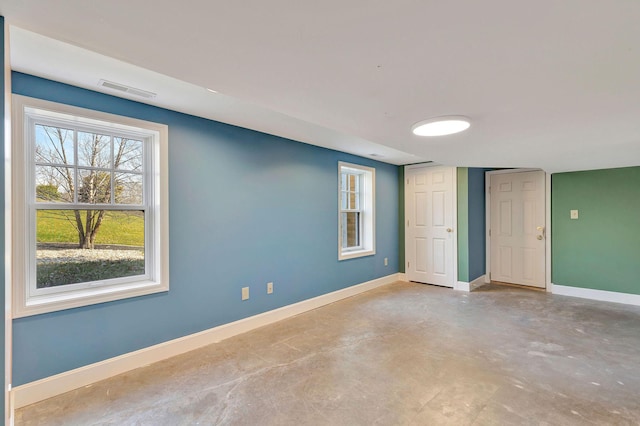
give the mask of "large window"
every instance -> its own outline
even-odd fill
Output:
[[[24,316],[168,290],[167,126],[24,97],[15,95],[13,99],[13,197],[14,316]]]
[[[375,234],[374,230],[375,216],[374,212],[375,184],[375,169],[363,166],[340,162],[339,167],[339,260],[375,254]]]

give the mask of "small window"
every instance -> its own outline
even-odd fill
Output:
[[[342,260],[375,254],[375,217],[374,213],[375,197],[375,169],[363,166],[339,162],[339,259]]]
[[[14,95],[13,180],[13,198],[14,316],[19,317],[168,290],[167,126]]]

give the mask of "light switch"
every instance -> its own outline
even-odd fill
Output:
[[[570,218],[573,219],[578,219],[579,217],[579,215],[578,210],[571,210],[570,213]]]

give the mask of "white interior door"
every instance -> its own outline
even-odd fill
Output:
[[[407,279],[414,281],[450,287],[454,286],[454,276],[455,258],[454,248],[455,228],[454,190],[455,180],[455,168],[445,167],[406,168],[405,212],[406,216],[405,251],[407,261],[406,270]]]
[[[490,232],[491,280],[545,288],[545,176],[543,171],[491,174],[490,191]]]

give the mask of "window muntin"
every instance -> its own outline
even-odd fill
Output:
[[[23,316],[168,290],[168,265],[167,151],[167,126],[68,106],[14,95],[13,179],[13,220],[16,230],[27,238],[14,240],[15,304],[14,317]]]
[[[374,210],[375,188],[375,169],[363,166],[340,162],[338,175],[339,183],[339,260],[375,254]]]

